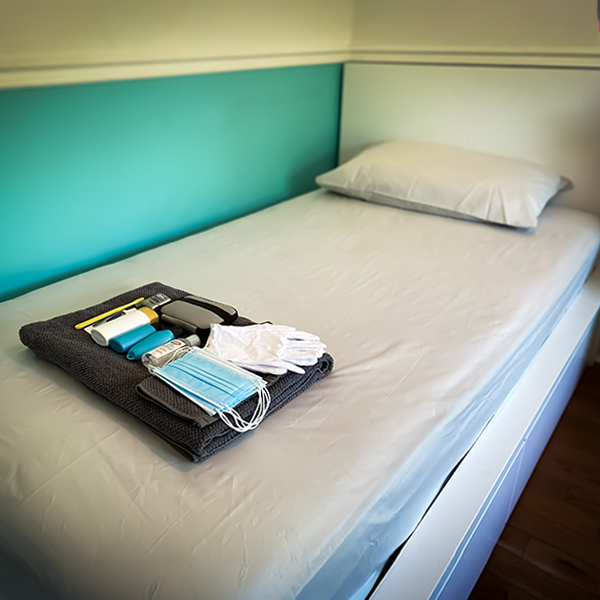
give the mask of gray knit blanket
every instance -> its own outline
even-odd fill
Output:
[[[97,345],[85,331],[73,328],[76,324],[141,297],[162,293],[175,300],[191,294],[156,282],[132,290],[93,306],[48,320],[29,324],[22,327],[19,333],[22,343],[40,356],[56,364],[85,385],[139,420],[168,442],[190,461],[199,462],[205,460],[236,439],[241,434],[231,429],[219,417],[210,417],[198,406],[150,374],[139,361],[130,361],[110,348]],[[279,377],[272,376],[265,378],[272,399],[266,416],[273,414],[316,382],[329,374],[333,368],[334,360],[327,352],[315,366],[305,368],[305,374],[288,373]],[[237,410],[247,419],[254,411],[258,398],[254,395],[239,404]],[[239,316],[233,326],[244,326],[253,322]]]

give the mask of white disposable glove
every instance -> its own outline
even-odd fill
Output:
[[[291,327],[268,324],[245,326],[225,326],[213,324],[206,347],[222,358],[229,360],[252,371],[282,375],[289,370],[298,373],[305,373],[301,366],[314,365],[323,354],[326,347],[316,335],[298,331]]]

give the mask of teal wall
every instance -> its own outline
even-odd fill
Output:
[[[337,64],[155,79],[0,91],[0,301],[41,285],[210,225],[314,189],[314,177],[336,165],[342,66]]]

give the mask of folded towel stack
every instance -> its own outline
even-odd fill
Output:
[[[93,342],[88,334],[73,327],[78,323],[138,298],[162,293],[175,300],[191,294],[156,282],[135,289],[88,308],[22,327],[19,333],[21,342],[37,354],[59,366],[85,385],[135,417],[167,441],[192,462],[200,462],[208,458],[242,434],[231,429],[217,417],[210,417],[192,402],[156,378],[151,376],[140,362],[128,361],[123,356]],[[267,376],[268,388],[271,395],[271,403],[267,413],[267,417],[331,372],[334,359],[326,352],[316,365],[304,368],[305,374],[289,372],[281,376]],[[247,418],[254,410],[257,398],[252,396],[240,404],[237,410]],[[250,320],[240,317],[232,325],[241,326],[252,324]]]

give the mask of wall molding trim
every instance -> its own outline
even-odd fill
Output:
[[[547,49],[446,49],[392,49],[388,50],[358,49],[352,49],[350,61],[355,62],[398,63],[439,64],[495,66],[517,66],[532,67],[565,68],[600,69],[600,46],[597,52],[582,51],[560,52]]]
[[[35,66],[26,67],[0,68],[0,89],[47,86],[125,80],[237,71],[346,62],[350,57],[350,52],[345,49],[317,52],[307,52],[229,57],[215,57],[195,59],[160,61],[149,61],[114,63],[70,65]]]
[[[197,58],[181,60],[128,62],[72,65],[34,66],[0,68],[0,89],[21,88],[176,76],[286,67],[348,62],[373,63],[435,64],[485,66],[511,66],[561,68],[600,69],[600,46],[597,52],[558,52],[545,49],[439,49],[345,49],[316,52],[306,52],[228,57]]]

